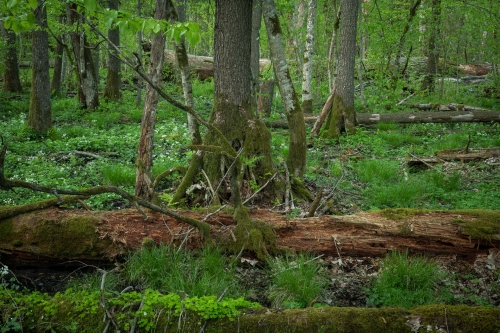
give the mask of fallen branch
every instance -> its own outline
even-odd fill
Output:
[[[115,186],[101,186],[79,190],[69,190],[52,188],[18,180],[10,180],[5,178],[4,167],[5,156],[7,148],[7,144],[4,144],[0,152],[0,189],[5,190],[10,190],[16,188],[25,188],[40,192],[52,194],[59,198],[57,202],[45,202],[44,205],[54,205],[65,201],[58,195],[68,195],[79,196],[74,200],[81,200],[82,198],[105,193],[114,193],[129,201],[135,205],[139,205],[164,214],[180,221],[188,224],[198,229],[204,238],[210,235],[210,227],[207,223],[194,219],[180,215],[174,212],[153,204],[127,192]],[[41,208],[36,208],[36,203],[35,206],[28,206],[33,210]],[[145,213],[138,208],[139,211],[146,217]],[[7,214],[12,214],[12,212],[7,211]]]

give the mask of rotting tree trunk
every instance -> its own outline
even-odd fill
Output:
[[[47,11],[43,0],[38,0],[38,6],[35,10],[36,25],[40,28],[32,31],[32,51],[34,55],[38,55],[33,59],[31,89],[28,126],[32,127],[37,133],[46,133],[52,126],[52,115],[50,97],[49,55],[48,45],[47,20]]]
[[[19,69],[19,64],[17,55],[16,38],[16,34],[11,30],[5,29],[3,22],[0,22],[3,37],[6,43],[6,50],[4,67],[3,84],[3,90],[6,92],[21,92],[22,88],[20,80]]]
[[[313,110],[312,80],[314,45],[315,20],[316,16],[316,6],[317,0],[309,0],[308,9],[306,40],[305,50],[303,62],[303,70],[302,93],[302,104],[301,106],[303,113],[311,114]]]
[[[338,76],[335,81],[335,87],[333,91],[333,100],[332,107],[326,122],[326,129],[324,133],[324,137],[338,139],[343,131],[353,134],[355,133],[356,117],[356,113],[354,107],[354,77],[355,65],[356,43],[357,21],[359,4],[359,0],[349,1],[345,0],[341,2],[340,9],[342,14],[340,22],[340,46],[337,65]]]
[[[153,151],[157,108],[159,97],[158,93],[149,83],[146,87],[146,94],[141,123],[141,131],[138,148],[138,153],[136,165],[136,173],[135,196],[148,200],[152,199],[155,189],[151,187],[152,181]],[[162,81],[162,72],[164,60],[165,35],[161,31],[153,36],[152,43],[148,75],[153,84],[160,86]],[[158,20],[167,20],[171,18],[174,10],[171,5],[171,1],[165,0],[156,0],[154,18]]]
[[[286,162],[291,174],[297,178],[302,178],[305,171],[306,161],[306,133],[303,113],[298,98],[297,94],[294,88],[286,58],[282,37],[282,32],[274,0],[262,0],[264,20],[268,37],[272,64],[279,88],[289,126],[289,145],[288,156]]]
[[[487,255],[489,251],[500,248],[500,211],[474,210],[452,211],[431,211],[396,209],[377,212],[369,212],[346,216],[328,216],[309,218],[291,218],[265,210],[253,210],[249,217],[265,221],[265,225],[274,228],[278,250],[292,249],[298,251],[309,251],[330,256],[376,257],[383,256],[391,250],[403,251],[408,249],[410,253],[420,253],[433,256],[444,255],[455,255],[459,258],[472,261],[479,255]],[[148,221],[144,224],[144,216],[135,210],[100,212],[66,209],[54,207],[10,217],[2,217],[10,207],[0,207],[0,250],[5,257],[39,260],[72,259],[107,260],[140,248],[145,237],[157,243],[180,243],[186,236],[179,231],[186,225],[166,215],[147,211]],[[238,234],[234,232],[236,225],[233,217],[224,213],[219,213],[206,220],[211,226],[211,234],[219,245],[229,247],[239,244]],[[190,247],[202,247],[204,242],[199,233],[192,233],[187,239]],[[200,220],[204,216],[198,212],[186,211],[181,214]],[[233,238],[236,234],[236,244]]]
[[[109,47],[108,58],[107,75],[105,88],[104,95],[108,100],[115,101],[119,101],[121,98],[121,61],[119,57],[118,52],[111,46]],[[108,37],[111,42],[118,47],[120,46],[120,32],[118,27],[112,27],[108,32]],[[109,0],[108,5],[109,9],[114,10],[118,10],[119,6],[119,0]]]
[[[371,114],[365,113],[357,113],[357,120],[359,125],[368,126],[380,123],[396,123],[400,124],[427,123],[480,122],[500,122],[500,111],[487,111],[481,110],[479,111],[449,111],[437,112],[383,113],[375,113]],[[288,123],[285,121],[274,121],[272,122],[266,122],[266,125],[271,128],[288,128]],[[308,124],[313,124],[317,121],[317,117],[306,117],[304,121]]]

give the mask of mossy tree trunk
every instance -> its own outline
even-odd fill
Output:
[[[118,52],[111,46],[109,46],[108,59],[108,69],[105,88],[104,95],[108,100],[116,101],[120,100],[121,96],[120,88],[121,86],[121,61],[119,57]],[[108,32],[108,37],[111,42],[115,45],[119,47],[120,45],[120,33],[118,27],[112,27]],[[119,0],[108,0],[108,8],[112,10],[118,10],[119,6]]]
[[[49,55],[48,44],[48,34],[46,30],[47,26],[47,13],[43,0],[38,0],[38,7],[34,10],[36,23],[38,27],[32,33],[32,54],[37,56],[33,58],[31,90],[28,125],[34,129],[37,133],[46,133],[52,126],[52,117],[50,97]]]
[[[158,92],[148,84],[146,87],[146,94],[141,123],[141,131],[138,148],[135,191],[135,196],[148,200],[152,199],[154,190],[151,186],[152,182],[152,175],[154,136],[157,108],[159,96]],[[156,86],[160,86],[162,81],[162,72],[164,60],[165,35],[161,32],[153,36],[148,74],[149,78]],[[173,16],[173,9],[171,1],[165,0],[156,0],[154,17],[158,20],[166,20]]]
[[[3,22],[0,22],[0,25],[3,37],[6,43],[5,48],[6,48],[5,61],[4,66],[5,64],[3,79],[3,90],[7,92],[21,92],[22,88],[20,80],[19,69],[19,64],[17,55],[16,38],[16,34],[11,30],[5,29]]]
[[[297,95],[292,82],[289,69],[285,55],[285,51],[282,39],[282,32],[281,27],[274,2],[274,0],[262,0],[264,20],[269,41],[271,58],[280,93],[284,104],[285,112],[289,125],[289,136],[290,136],[288,157],[286,162],[291,174],[295,177],[301,178],[305,172],[306,158],[306,135],[304,117]]]
[[[324,137],[338,139],[342,131],[346,131],[350,134],[355,134],[356,114],[354,106],[354,78],[355,64],[356,42],[357,20],[358,15],[359,1],[342,1],[340,10],[342,14],[340,22],[340,45],[337,64],[337,71],[338,75],[335,81],[335,86],[332,107],[326,122],[326,130],[323,134]]]

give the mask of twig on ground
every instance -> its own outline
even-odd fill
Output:
[[[243,200],[243,204],[245,204],[247,203],[254,197],[270,183],[275,177],[278,173],[276,172],[266,183],[255,192],[248,198],[244,201]]]
[[[178,250],[177,250],[176,254],[178,254],[182,248],[182,247],[187,240],[189,236],[190,232],[195,228],[193,228],[189,229],[186,233],[186,236],[185,237],[179,246]]]

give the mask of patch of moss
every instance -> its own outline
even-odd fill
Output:
[[[476,239],[487,240],[496,239],[500,239],[500,211],[488,210],[457,210],[452,212],[462,215],[468,215],[474,217],[474,220],[468,221],[461,219],[456,219],[451,222],[459,224],[462,233]]]
[[[296,198],[298,198],[309,201],[310,202],[314,200],[314,196],[309,192],[303,183],[299,178],[293,177],[291,183],[291,187],[294,194]]]

